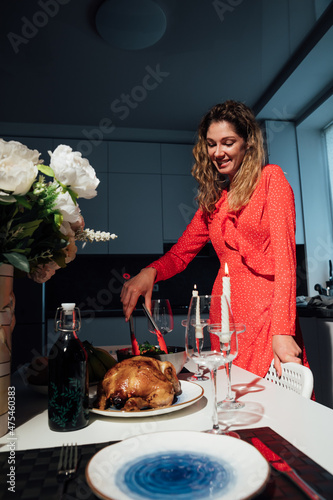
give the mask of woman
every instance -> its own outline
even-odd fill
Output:
[[[296,301],[295,209],[293,192],[280,167],[276,165],[264,165],[264,153],[262,133],[251,110],[243,103],[227,101],[213,107],[203,118],[199,127],[197,143],[194,148],[195,163],[192,173],[199,184],[198,202],[199,208],[183,234],[170,251],[125,283],[121,295],[125,317],[127,321],[140,295],[145,296],[146,307],[150,307],[153,285],[156,281],[168,279],[185,268],[207,242],[211,241],[220,261],[220,268],[213,287],[212,294],[222,294],[222,280],[227,262],[231,286],[231,305],[235,321],[246,325],[246,332],[239,335],[239,354],[233,363],[261,376],[265,376],[273,358],[276,371],[281,375],[281,362],[300,362],[302,339],[295,341]],[[303,362],[307,364],[305,353],[303,348]]]

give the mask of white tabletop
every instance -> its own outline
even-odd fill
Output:
[[[12,378],[12,383],[16,388],[16,399],[15,403],[16,425],[13,436],[8,434],[0,438],[0,452],[8,451],[10,445],[19,450],[60,446],[64,443],[86,444],[125,439],[134,436],[160,431],[189,430],[203,431],[212,427],[212,393],[210,380],[200,383],[205,392],[204,397],[191,406],[169,414],[139,418],[114,418],[91,414],[89,424],[86,428],[72,432],[54,432],[49,429],[47,414],[47,396],[37,393],[22,383],[17,372]],[[332,457],[333,441],[333,410],[275,385],[234,365],[232,369],[232,386],[238,398],[245,403],[244,409],[232,411],[219,411],[219,422],[222,428],[229,426],[233,430],[258,427],[270,427],[328,471],[333,474],[333,461]],[[226,392],[226,378],[225,369],[218,370],[218,398],[222,399]],[[180,378],[186,379],[187,375],[181,373]],[[190,369],[193,365],[189,362],[186,367]]]

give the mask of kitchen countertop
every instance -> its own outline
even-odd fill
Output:
[[[313,297],[305,297],[303,296],[297,297],[297,310],[299,317],[311,317],[333,319],[333,297],[331,296],[317,295]]]
[[[298,306],[297,308],[297,312],[299,317],[311,317],[333,319],[333,309],[329,309],[322,307],[310,307]]]

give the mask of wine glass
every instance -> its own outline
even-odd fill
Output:
[[[229,410],[233,410],[242,408],[246,405],[241,402],[236,400],[232,393],[231,384],[231,376],[232,360],[231,360],[225,364],[226,373],[227,375],[228,385],[227,394],[225,398],[221,401],[217,403],[218,409]],[[236,332],[237,334],[245,332],[245,325],[236,324]]]
[[[196,365],[196,371],[191,376],[187,377],[187,381],[196,382],[200,382],[204,381],[209,380],[209,377],[205,375],[204,374],[203,368],[197,364]],[[187,324],[187,320],[182,320],[181,324],[186,328]]]
[[[173,315],[170,303],[168,299],[153,299],[151,306],[151,313],[154,320],[160,332],[165,335],[173,330],[174,324]],[[148,321],[148,328],[151,333],[156,333],[152,326],[150,321]]]
[[[190,358],[198,365],[206,366],[209,370],[211,375],[212,385],[214,390],[213,419],[213,428],[205,432],[216,434],[225,434],[239,438],[237,433],[220,429],[218,422],[217,403],[217,388],[216,381],[217,369],[234,358],[237,354],[237,335],[228,299],[225,295],[220,296],[208,295],[203,296],[192,296],[189,308],[186,325],[185,344],[187,355]]]

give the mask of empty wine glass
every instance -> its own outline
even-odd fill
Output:
[[[213,389],[214,389],[213,418],[213,427],[205,432],[216,434],[225,434],[239,438],[237,433],[220,429],[218,422],[217,403],[217,394],[216,377],[218,368],[233,359],[237,354],[237,335],[231,312],[230,305],[226,296],[193,296],[191,299],[186,325],[185,344],[187,355],[198,365],[206,366],[210,371]],[[219,323],[211,323],[218,318]]]
[[[227,394],[225,398],[221,401],[217,403],[218,409],[229,410],[233,410],[243,408],[245,404],[235,399],[232,393],[231,382],[231,372],[232,364],[233,360],[231,360],[225,364],[226,373],[227,375],[228,385]],[[235,324],[237,334],[242,333],[246,330],[245,325]]]
[[[196,371],[191,376],[187,377],[187,381],[196,382],[200,382],[204,381],[209,380],[209,377],[204,374],[204,371],[202,367],[200,367],[197,363],[196,367]],[[181,324],[186,328],[187,324],[187,320],[182,320]]]
[[[168,299],[152,299],[151,312],[152,316],[160,332],[165,335],[173,330],[174,324],[173,315],[170,303]],[[153,329],[150,321],[148,321],[148,328],[151,333],[155,333],[155,330]]]

